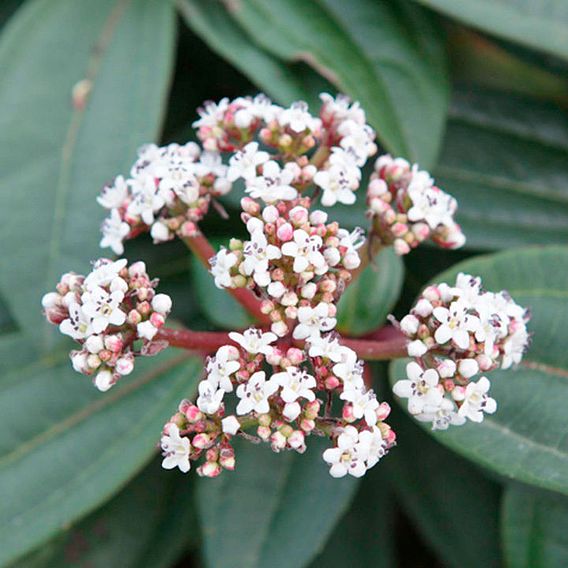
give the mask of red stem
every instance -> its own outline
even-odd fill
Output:
[[[164,327],[159,330],[156,339],[166,340],[171,346],[177,347],[192,351],[207,352],[212,352],[224,345],[230,344],[234,344],[226,332],[207,332],[195,331],[184,329],[173,329]]]
[[[250,315],[252,315],[258,322],[267,324],[271,322],[268,315],[262,313],[260,309],[261,302],[253,293],[250,289],[244,288],[227,288],[226,291],[234,297],[238,303],[242,305]],[[184,242],[209,271],[210,265],[209,260],[217,253],[203,234],[199,234],[192,237],[187,237],[183,239]]]
[[[212,352],[227,344],[234,344],[226,332],[204,332],[181,329],[161,328],[158,333],[157,339],[165,340],[172,346],[199,352]],[[389,332],[390,338],[380,341],[369,339],[341,339],[342,344],[354,350],[364,360],[386,360],[405,357],[407,340],[401,332],[392,327],[393,331]]]

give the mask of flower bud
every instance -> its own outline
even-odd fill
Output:
[[[163,315],[167,315],[171,310],[172,304],[172,300],[168,295],[164,294],[157,294],[152,301],[152,308],[158,313]]]

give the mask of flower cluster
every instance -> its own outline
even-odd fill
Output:
[[[330,436],[334,447],[324,451],[323,458],[330,466],[331,476],[341,477],[347,474],[359,477],[376,464],[394,443],[395,435],[385,421],[391,410],[386,403],[379,404],[372,390],[366,388],[363,378],[363,365],[353,350],[340,344],[337,335],[310,336],[304,348],[279,346],[275,334],[252,328],[240,333],[233,332],[228,335],[235,344],[222,346],[206,363],[206,377],[199,384],[196,405],[183,400],[178,411],[165,426],[162,441],[165,467],[189,471],[190,462],[205,456],[197,471],[201,476],[216,477],[224,469],[232,470],[236,463],[231,440],[237,434],[260,441],[269,442],[273,451],[293,450],[302,454],[306,449],[305,438],[312,433]],[[332,417],[331,412],[334,396],[342,403],[341,418]],[[226,396],[230,393],[234,394],[233,414],[226,414]],[[255,429],[256,436],[246,433],[246,429]],[[273,371],[270,377],[266,370],[268,365]]]
[[[126,260],[100,259],[94,263],[93,270],[86,276],[70,273],[64,274],[56,287],[56,292],[47,293],[41,300],[47,320],[80,344],[82,349],[70,352],[73,368],[80,373],[94,377],[94,384],[100,391],[106,391],[116,383],[120,377],[132,373],[135,355],[153,355],[165,347],[164,343],[155,339],[157,332],[164,324],[172,304],[170,297],[164,294],[156,294],[157,281],[149,279],[144,262],[137,262],[128,267]]]
[[[133,165],[128,179],[118,175],[110,185],[105,186],[98,200],[99,204],[110,211],[109,217],[103,221],[101,247],[110,247],[117,255],[124,252],[123,240],[149,230],[155,244],[172,239],[176,234],[182,237],[194,236],[198,231],[197,224],[208,211],[212,198],[226,194],[232,187],[226,176],[227,170],[218,152],[202,152],[199,146],[192,141],[184,145],[171,144],[162,148],[152,144],[141,147],[137,161]]]
[[[368,213],[373,223],[373,232],[384,244],[392,244],[397,254],[404,255],[428,238],[444,248],[460,248],[465,242],[465,237],[453,218],[457,208],[457,200],[434,185],[434,181],[426,171],[420,170],[416,164],[412,166],[405,160],[400,158],[394,159],[389,155],[383,155],[375,162],[375,170],[371,178],[367,193]]]
[[[468,419],[475,422],[482,422],[484,413],[495,413],[497,404],[488,394],[490,382],[484,375],[476,383],[471,379],[479,373],[485,373],[498,368],[506,369],[520,363],[529,341],[526,324],[530,318],[527,310],[515,303],[505,291],[495,293],[482,290],[481,278],[459,273],[454,287],[444,283],[427,287],[410,313],[401,320],[400,329],[409,338],[408,355],[416,359],[407,365],[407,380],[398,381],[394,386],[395,395],[408,399],[408,411],[421,421],[432,422],[433,429],[445,429],[450,425],[461,425]]]
[[[243,218],[251,239],[243,242],[233,238],[229,250],[223,249],[211,260],[213,276],[218,287],[250,287],[263,299],[262,309],[272,320],[271,330],[281,338],[293,330],[293,338],[304,339],[335,328],[335,304],[351,277],[350,271],[358,267],[361,261],[357,249],[363,242],[361,229],[351,233],[338,227],[337,223],[327,223],[327,213],[319,210],[310,211],[310,198],[301,198],[290,201],[281,201],[263,208],[254,200],[246,198],[241,202],[244,210]]]

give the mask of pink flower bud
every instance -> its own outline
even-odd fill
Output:
[[[199,476],[213,478],[218,476],[222,470],[220,465],[215,462],[207,461],[201,466],[196,470]]]
[[[333,390],[339,387],[341,383],[339,379],[333,375],[325,379],[325,388],[328,390]]]
[[[199,449],[205,449],[211,445],[211,439],[209,435],[205,433],[201,433],[194,436],[191,442],[193,446]]]
[[[276,221],[279,217],[279,213],[277,208],[271,205],[270,205],[266,207],[265,207],[262,212],[262,217],[266,223],[275,223]]]
[[[303,418],[300,423],[300,427],[303,431],[307,432],[311,432],[315,427],[315,421],[312,419]]]
[[[150,317],[150,321],[153,326],[158,329],[162,327],[165,323],[165,319],[163,315],[157,312],[153,312],[151,316]]]
[[[342,411],[342,415],[343,419],[347,422],[352,422],[356,419],[353,412],[353,406],[350,404],[345,404],[343,407]]]
[[[306,448],[305,443],[305,437],[304,433],[300,430],[295,430],[288,438],[288,445],[292,448],[296,450],[300,453],[304,452]]]
[[[221,454],[219,462],[221,466],[225,469],[229,471],[233,471],[235,468],[235,459],[234,454],[232,455],[223,455],[222,451]]]
[[[114,353],[119,353],[123,348],[123,340],[121,336],[117,334],[112,335],[108,335],[104,337],[104,342],[105,348],[109,350]],[[134,312],[137,313],[139,312]]]
[[[278,432],[273,433],[270,438],[272,450],[277,453],[286,447],[286,438],[281,432],[277,431]]]
[[[269,427],[265,426],[259,426],[257,429],[257,434],[262,440],[267,441],[271,436],[271,430]]]
[[[286,242],[292,240],[293,234],[294,229],[290,223],[285,223],[278,228],[276,233],[278,238],[282,241]]]
[[[122,357],[117,360],[115,367],[116,371],[122,376],[129,375],[132,371],[134,367],[134,357],[131,353],[127,355]]]
[[[293,224],[300,225],[304,224],[308,222],[308,210],[303,207],[297,206],[290,210],[289,217]]]
[[[136,325],[142,321],[142,317],[140,313],[136,310],[132,309],[129,313],[127,319],[128,323],[132,325]]]
[[[376,412],[377,414],[377,418],[379,421],[383,421],[390,415],[391,409],[389,404],[385,402],[382,402]]]

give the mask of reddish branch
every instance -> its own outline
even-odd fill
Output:
[[[342,344],[354,350],[363,360],[387,360],[406,356],[406,339],[396,328],[385,328],[385,339],[341,339]],[[159,332],[157,338],[168,341],[171,346],[182,348],[191,351],[210,353],[224,345],[233,343],[225,332],[201,332],[184,329],[178,329],[162,328]]]
[[[250,314],[260,323],[270,323],[269,317],[261,312],[260,308],[261,302],[250,289],[244,288],[238,288],[234,289],[226,289],[226,291],[234,297],[246,310]],[[206,238],[201,233],[193,237],[187,237],[183,239],[185,243],[208,270],[210,267],[209,260],[217,253]]]

